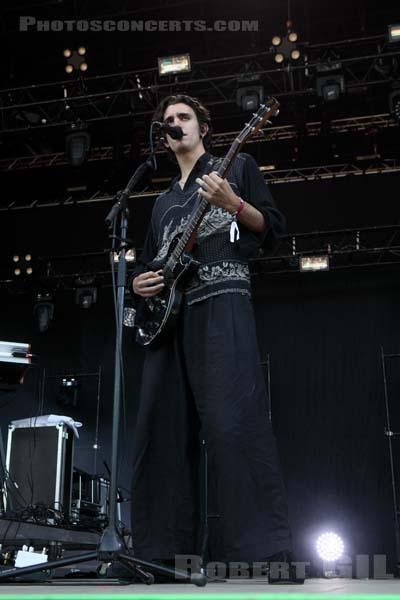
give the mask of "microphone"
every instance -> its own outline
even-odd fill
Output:
[[[184,134],[182,128],[179,126],[172,126],[166,123],[156,122],[153,123],[159,126],[161,131],[167,134],[172,138],[176,140],[179,140],[183,138]]]

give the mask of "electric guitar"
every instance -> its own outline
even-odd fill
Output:
[[[162,269],[164,278],[164,288],[159,294],[150,298],[142,299],[145,303],[147,316],[141,322],[136,324],[136,341],[144,347],[156,347],[162,344],[163,340],[174,330],[181,306],[185,280],[197,270],[199,265],[193,258],[191,254],[200,224],[210,205],[208,201],[196,192],[198,196],[198,205],[191,216],[184,232],[180,232],[174,237],[169,245],[166,255],[162,259],[152,261],[148,266],[148,270],[157,271]],[[250,121],[244,127],[233,143],[217,172],[222,179],[226,177],[234,159],[247,140],[262,128],[267,121],[278,113],[279,103],[276,99],[270,98],[266,103],[261,105]]]

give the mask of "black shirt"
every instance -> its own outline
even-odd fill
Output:
[[[240,153],[235,159],[228,173],[227,180],[236,194],[261,212],[265,218],[266,228],[262,233],[254,233],[238,222],[240,237],[233,244],[230,240],[230,232],[233,216],[224,209],[211,205],[200,225],[193,251],[194,258],[200,262],[199,270],[186,284],[185,293],[186,303],[191,304],[221,293],[236,293],[251,294],[248,259],[255,255],[259,247],[272,248],[275,242],[285,232],[285,219],[276,207],[268,187],[261,174],[255,161],[249,154]],[[168,190],[158,197],[153,208],[151,222],[143,250],[133,274],[133,278],[140,273],[148,270],[147,264],[156,259],[161,259],[167,255],[168,248],[174,236],[185,230],[191,215],[199,201],[197,193],[198,187],[195,179],[211,171],[217,171],[222,160],[206,152],[197,160],[182,190],[179,184],[179,177],[175,178]]]

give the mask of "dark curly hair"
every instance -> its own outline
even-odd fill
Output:
[[[192,108],[196,115],[200,128],[205,124],[208,125],[208,132],[203,138],[203,143],[206,150],[207,150],[211,147],[212,133],[212,124],[209,110],[196,98],[183,94],[169,95],[163,99],[158,106],[153,116],[153,120],[162,122],[164,114],[168,106],[180,103],[183,103]],[[167,149],[170,154],[173,154],[171,150]]]

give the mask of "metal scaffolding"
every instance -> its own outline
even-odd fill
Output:
[[[348,94],[367,88],[373,90],[393,81],[392,75],[381,66],[384,61],[391,61],[400,55],[400,51],[387,43],[386,36],[374,36],[316,45],[302,44],[302,52],[305,59],[299,64],[280,66],[275,65],[271,51],[193,62],[191,74],[160,78],[156,68],[137,70],[94,77],[81,77],[44,84],[0,90],[0,133],[30,132],[51,127],[66,127],[78,118],[87,124],[112,119],[149,117],[153,112],[161,96],[173,92],[179,86],[192,95],[200,97],[210,107],[223,107],[225,111],[233,108],[238,113],[236,94],[238,87],[252,85],[257,81],[268,93],[278,97],[316,96],[316,80],[320,73],[321,66],[329,70],[329,65],[340,65],[340,70],[344,77]]]
[[[366,131],[372,128],[384,129],[399,128],[399,123],[388,113],[372,115],[364,115],[332,120],[329,124],[330,135],[341,133],[350,134],[356,132]],[[69,164],[65,152],[55,152],[46,154],[38,154],[13,158],[0,159],[0,172],[30,169],[57,167]],[[299,135],[298,128],[293,124],[266,128],[264,135],[259,135],[249,139],[248,144],[257,143],[262,144],[273,141],[298,139]],[[114,151],[114,146],[105,146],[92,148],[87,158],[88,162],[94,162],[112,160]],[[230,147],[240,131],[228,131],[230,132],[217,133],[213,135],[213,147]],[[322,134],[325,126],[322,120],[303,124],[302,137],[315,137]],[[123,156],[129,157],[132,150],[131,144],[125,144],[122,149]],[[140,147],[140,153],[146,156],[150,151],[149,146],[142,143]]]

